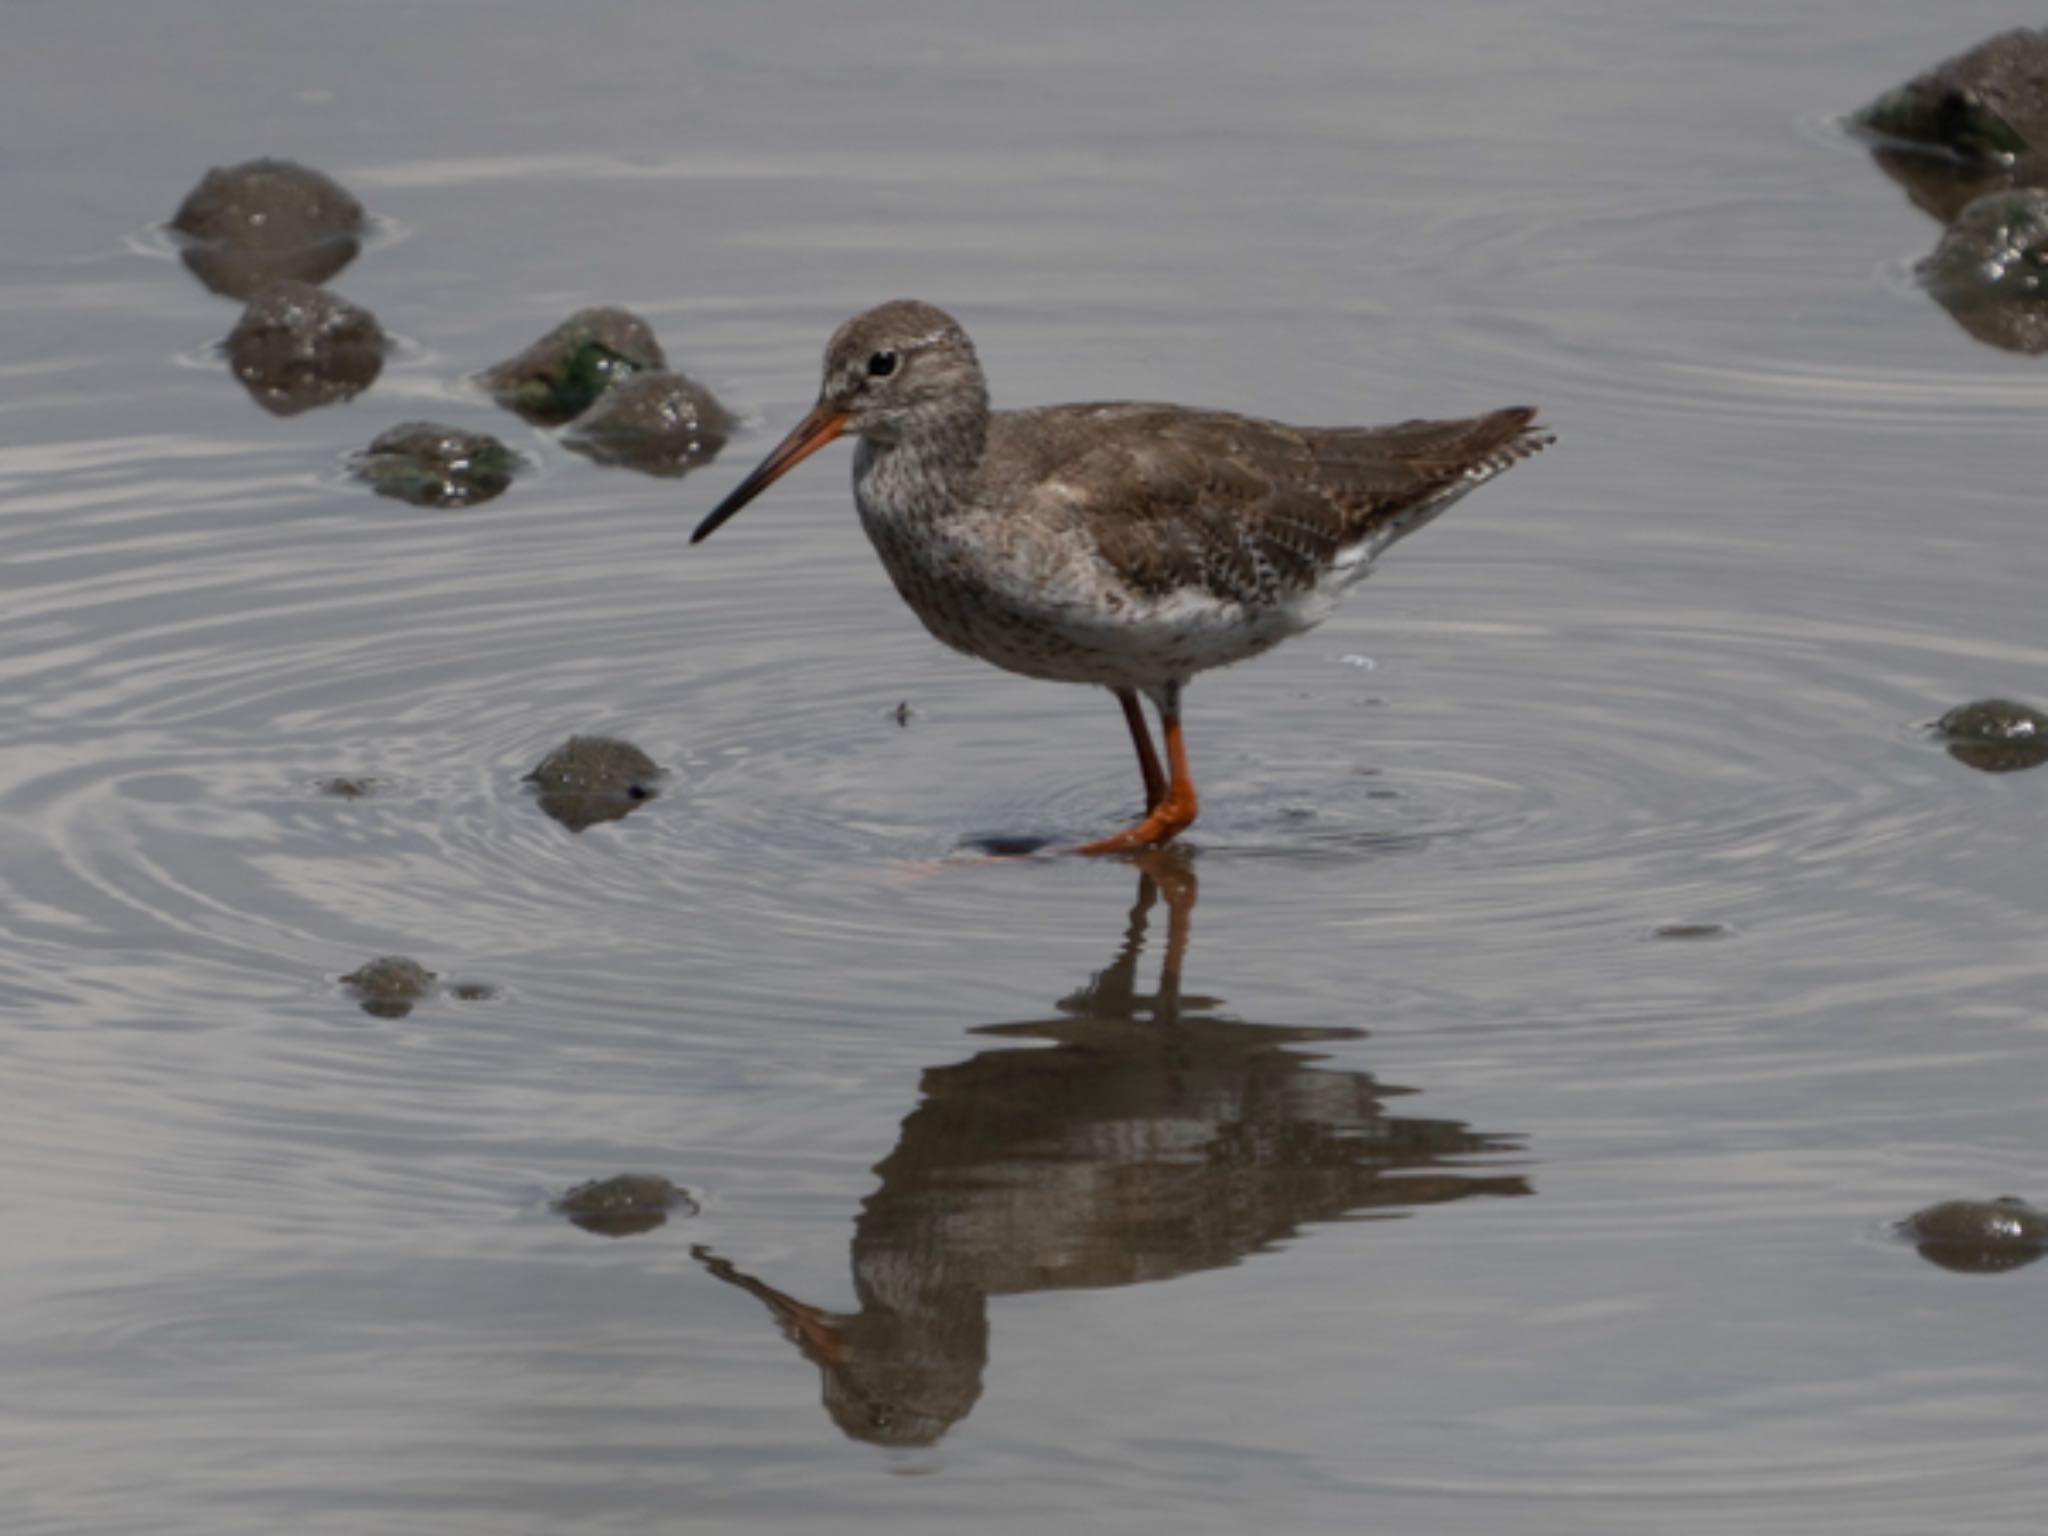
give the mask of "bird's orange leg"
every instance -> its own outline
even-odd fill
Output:
[[[1114,690],[1121,706],[1138,755],[1145,791],[1145,808],[1148,814],[1156,810],[1165,797],[1167,788],[1166,777],[1161,768],[1137,694],[1133,689],[1120,688]]]
[[[1113,836],[1079,846],[1072,851],[1084,854],[1123,853],[1165,845],[1195,821],[1199,810],[1196,792],[1188,766],[1178,710],[1161,708],[1169,777],[1163,797],[1136,826]]]

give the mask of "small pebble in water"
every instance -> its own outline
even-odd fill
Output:
[[[1924,1208],[1898,1224],[1899,1233],[1915,1243],[1921,1256],[1942,1267],[1962,1272],[1992,1273],[2009,1270],[2033,1263],[2048,1251],[2048,1214],[2015,1196],[2003,1196],[1990,1200],[1951,1200]]]
[[[613,1238],[635,1235],[663,1226],[672,1211],[688,1215],[697,1215],[698,1207],[683,1189],[661,1176],[629,1173],[578,1185],[551,1202],[551,1209],[586,1231]]]
[[[564,446],[597,462],[631,469],[653,476],[676,478],[715,458],[735,428],[733,418],[707,389],[682,375],[661,369],[636,372],[612,385],[561,439]]]
[[[657,795],[663,771],[648,755],[629,742],[610,738],[576,736],[551,753],[525,777],[538,788],[540,809],[575,833],[599,822],[621,819]]]
[[[288,280],[271,284],[254,295],[224,344],[233,374],[260,406],[275,415],[288,416],[352,398],[371,385],[381,372],[387,340],[372,313],[312,284]]]
[[[356,971],[340,978],[342,984],[356,993],[363,1011],[379,1018],[396,1019],[408,1016],[414,1005],[432,993],[437,977],[414,959],[402,956],[385,956],[368,962]]]
[[[1995,698],[1976,701],[1950,710],[1933,725],[1934,732],[1944,740],[1951,758],[1984,772],[2002,773],[2032,768],[2048,761],[2048,717],[2027,705],[2007,699]]]
[[[2048,352],[2048,192],[2024,188],[2007,188],[1978,197],[1962,209],[1916,272],[1930,293],[1969,334],[1990,345],[2029,356]]]
[[[367,449],[350,460],[350,474],[370,485],[378,495],[425,507],[450,508],[479,504],[497,497],[509,486],[519,464],[515,454],[495,437],[423,421],[403,423],[376,436]]]
[[[283,278],[317,284],[336,274],[356,256],[367,220],[363,207],[351,194],[321,172],[287,160],[259,159],[209,171],[178,207],[170,225],[184,240],[183,261],[208,288],[228,298],[247,300],[264,287]]]
[[[334,776],[319,781],[317,787],[320,793],[337,798],[352,800],[371,796],[379,790],[380,784],[376,778],[367,776]]]

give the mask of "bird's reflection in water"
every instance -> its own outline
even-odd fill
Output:
[[[931,1445],[969,1412],[981,1393],[988,1354],[988,1297],[1050,1289],[1123,1286],[1219,1267],[1265,1250],[1309,1223],[1389,1215],[1469,1196],[1528,1194],[1523,1177],[1470,1171],[1467,1160],[1518,1151],[1515,1140],[1476,1132],[1458,1121],[1391,1115],[1384,1101],[1412,1090],[1383,1086],[1368,1074],[1324,1068],[1301,1044],[1362,1036],[1362,1030],[1293,1028],[1218,1018],[1219,999],[1184,996],[1179,988],[1197,882],[1185,854],[1169,849],[1139,856],[1139,893],[1114,961],[1045,1019],[982,1027],[976,1033],[1044,1043],[998,1047],[923,1074],[922,1093],[857,1220],[850,1253],[858,1310],[834,1313],[799,1301],[701,1248],[696,1254],[712,1273],[761,1299],[788,1337],[822,1371],[824,1407],[850,1437],[888,1446]],[[1137,975],[1151,917],[1163,900],[1168,928],[1157,990],[1140,992]]]

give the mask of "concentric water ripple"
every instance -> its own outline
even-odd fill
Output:
[[[767,931],[851,963],[865,944],[918,930],[966,944],[1001,931],[956,894],[988,873],[917,874],[991,843],[1072,843],[1134,814],[1134,777],[1114,712],[1098,694],[1007,680],[939,651],[894,603],[829,482],[787,497],[703,551],[684,552],[689,516],[672,491],[612,478],[496,511],[436,520],[399,516],[341,487],[299,515],[241,516],[232,492],[188,517],[188,532],[105,519],[73,530],[94,560],[72,584],[44,581],[6,622],[18,720],[0,812],[20,843],[8,984],[45,989],[81,941],[119,951],[132,1010],[175,1022],[208,1018],[223,998],[338,974],[369,954],[431,942],[439,962],[513,980],[598,975],[609,959],[688,980],[693,998],[754,1011],[792,1007],[781,977],[726,964],[745,934]],[[1188,714],[1206,813],[1194,839],[1212,861],[1279,865],[1254,927],[1401,931],[1410,967],[1426,970],[1476,925],[1503,963],[1578,941],[1605,952],[1666,922],[1717,924],[1826,952],[1837,966],[1903,955],[1959,924],[1987,938],[2022,927],[2000,912],[2013,880],[1954,834],[1958,804],[1983,791],[1912,732],[1946,702],[1894,679],[2038,670],[2045,653],[1939,633],[1669,603],[1576,616],[1573,573],[1537,562],[1516,569],[1517,598],[1487,598],[1443,564],[1389,570],[1323,632],[1254,667],[1202,680]],[[670,770],[661,795],[624,820],[574,835],[543,817],[520,777],[571,733],[626,735]],[[1853,897],[1904,878],[1924,897],[1912,932]],[[1004,900],[1056,911],[1074,877],[1021,872]],[[1400,883],[1398,903],[1335,877],[1363,861]],[[375,781],[368,798],[335,801],[316,786],[335,773]],[[94,643],[66,645],[51,620],[90,613]],[[1499,622],[1451,623],[1427,615],[1483,607]],[[71,556],[51,528],[47,570]]]
[[[373,391],[286,422],[253,409],[209,350],[232,317],[156,247],[120,241],[174,201],[153,158],[95,154],[64,201],[106,227],[10,287],[0,620],[0,1154],[25,1255],[9,1265],[16,1438],[57,1497],[16,1517],[31,1533],[181,1510],[192,1530],[709,1522],[953,1530],[998,1512],[1102,1531],[1245,1523],[1454,1531],[1986,1529],[2036,1508],[2030,1274],[1950,1276],[1884,1236],[1888,1219],[1943,1196],[2037,1190],[2044,772],[1979,775],[1922,729],[1959,701],[2041,691],[2037,367],[1976,347],[1902,277],[1934,231],[1860,155],[1815,130],[1882,29],[1797,16],[1488,13],[1484,30],[1381,17],[1373,49],[1331,8],[1275,19],[1290,47],[1191,14],[1169,37],[1126,17],[935,38],[923,13],[756,39],[740,13],[697,16],[602,103],[575,70],[508,93],[504,69],[588,28],[536,13],[454,75],[428,29],[336,110],[294,96],[294,118],[375,205],[382,231],[344,281],[404,339]],[[1561,440],[1399,552],[1323,631],[1190,690],[1187,728],[1204,807],[1174,899],[1129,863],[988,851],[1075,843],[1136,814],[1137,774],[1109,699],[1004,677],[932,644],[891,593],[848,510],[843,454],[825,454],[700,550],[688,530],[803,405],[830,325],[897,291],[944,301],[975,331],[1001,403],[1140,393],[1329,421],[1538,402]],[[1175,933],[1183,1014],[1304,1049],[1302,1095],[1377,1105],[1358,1138],[1435,1122],[1476,1136],[1448,1173],[1525,1184],[1529,1195],[1301,1218],[1253,1249],[1171,1279],[1050,1289],[1073,1255],[1033,1251],[1030,1212],[1079,1210],[1127,1166],[1061,1162],[1048,1147],[1147,1148],[1168,1184],[1263,1152],[1256,1083],[1205,1116],[1162,972]],[[693,1243],[828,1312],[862,1300],[860,1225],[917,1132],[1002,1051],[1082,1068],[991,1095],[978,1118],[1042,1112],[1042,1133],[957,1172],[989,1205],[933,1203],[921,1255],[1010,1241],[1022,1276],[987,1295],[988,1365],[973,1412],[934,1453],[889,1462],[821,1412],[819,1369],[760,1305],[690,1257]],[[728,455],[678,485],[593,469],[480,400],[464,378],[579,302],[641,306],[685,365],[749,411]],[[499,432],[529,465],[502,501],[439,514],[379,502],[338,468],[379,429],[430,410]],[[669,770],[656,799],[576,834],[545,816],[523,775],[572,733],[631,739]],[[631,1243],[594,1238],[547,1209],[567,1184],[631,1169],[675,1178],[700,1210]],[[400,1017],[365,1012],[340,978],[393,952],[417,957],[443,984]],[[1134,1107],[1097,1114],[1101,1059],[1151,1037]],[[973,90],[926,97],[964,59]]]

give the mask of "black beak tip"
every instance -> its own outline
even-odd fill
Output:
[[[701,521],[690,536],[689,543],[693,546],[704,541],[739,509],[731,498],[722,503]]]

